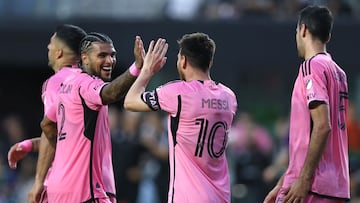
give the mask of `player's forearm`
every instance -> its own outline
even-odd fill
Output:
[[[299,178],[303,178],[304,180],[311,181],[312,178],[316,169],[321,158],[327,142],[328,137],[330,133],[330,127],[324,126],[320,126],[316,127],[314,126],[311,136],[309,147],[305,161]]]
[[[30,139],[30,140],[32,143],[32,152],[38,152],[40,147],[40,143],[41,137],[38,137],[34,138]]]
[[[44,132],[41,136],[40,144],[39,149],[39,153],[37,165],[36,174],[36,181],[43,183],[45,179],[47,172],[51,165],[55,155],[56,140],[52,139],[48,139]]]
[[[136,77],[130,74],[129,70],[128,70],[116,78],[110,83],[105,86],[104,87],[101,92],[101,95],[102,101],[104,105],[118,101],[125,96],[129,89],[136,79]]]
[[[124,103],[124,108],[128,110],[135,111],[150,111],[151,109],[142,101],[141,96],[144,93],[147,86],[152,76],[152,75],[148,70],[144,69],[143,69],[138,78],[131,87],[125,98]]]

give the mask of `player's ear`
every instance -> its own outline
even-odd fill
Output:
[[[87,54],[83,53],[81,55],[81,60],[82,64],[88,64],[88,58]]]
[[[181,61],[180,62],[181,68],[185,69],[187,64],[187,59],[185,55],[181,55]]]
[[[305,24],[301,24],[300,27],[300,33],[302,37],[305,37],[306,33],[308,30]]]
[[[56,52],[56,58],[58,59],[62,57],[63,55],[63,49],[58,49]]]
[[[330,41],[331,37],[331,33],[330,33],[326,42],[327,43]]]

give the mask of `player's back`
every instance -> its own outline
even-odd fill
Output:
[[[74,74],[78,74],[82,71],[79,67],[75,66],[71,66],[73,67],[64,67],[62,68],[48,79],[44,82],[42,89],[42,93],[41,97],[44,104],[44,112],[48,112],[47,111],[53,104],[55,102],[58,95],[58,91],[60,90],[61,85],[66,79],[67,78]]]
[[[169,203],[173,199],[177,202],[226,202],[230,201],[230,186],[227,161],[225,154],[228,138],[228,134],[237,106],[236,98],[233,92],[228,88],[221,84],[217,84],[213,81],[207,81],[175,82],[164,88],[164,91],[170,91],[174,94],[177,94],[177,119],[172,118],[170,124],[169,129],[170,151],[170,160],[172,167],[171,181],[169,197]],[[172,105],[166,106],[162,100],[161,92],[158,91],[161,108],[164,110]],[[171,189],[171,185],[174,189],[172,194]],[[175,130],[174,126],[177,126]]]
[[[111,163],[104,164],[107,160],[111,160],[111,149],[110,136],[108,131],[107,112],[107,106],[103,106],[101,100],[100,93],[101,87],[106,84],[101,80],[91,76],[86,73],[81,73],[73,77],[68,77],[61,85],[57,102],[51,109],[48,117],[53,120],[55,118],[57,122],[58,132],[56,152],[51,174],[48,183],[48,193],[49,201],[58,202],[83,202],[93,198],[106,198],[105,190],[110,188],[114,194],[112,184],[105,175],[104,170],[113,178],[113,172]],[[107,186],[110,182],[112,187]],[[109,166],[109,170],[105,169]],[[55,113],[56,116],[51,116]]]

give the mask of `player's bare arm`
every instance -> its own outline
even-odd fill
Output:
[[[28,196],[29,202],[37,202],[40,197],[41,193],[42,193],[44,180],[54,158],[55,154],[56,145],[57,129],[56,123],[55,123],[50,120],[45,116],[41,123],[41,127],[44,133],[41,137],[40,143],[39,154],[36,171],[35,181],[30,191]]]
[[[306,158],[298,180],[293,183],[289,189],[284,202],[292,202],[296,201],[300,202],[304,200],[305,197],[308,193],[313,176],[316,168],[320,160],[326,145],[328,137],[331,131],[329,109],[328,105],[322,102],[316,102],[311,103],[309,107],[312,120],[313,120],[313,129],[311,134],[311,138]]]
[[[102,100],[104,105],[107,104],[115,102],[119,100],[124,97],[131,86],[136,79],[136,76],[132,75],[129,70],[128,70],[116,78],[102,89],[101,94]],[[140,37],[141,36],[136,36],[134,47],[135,64],[136,68],[137,68],[141,69],[143,65],[143,61],[145,56],[145,51],[143,45],[143,43]]]
[[[168,46],[165,39],[159,38],[157,42],[151,41],[147,52],[145,58],[143,68],[137,80],[133,84],[125,98],[124,105],[125,109],[133,111],[151,111],[151,109],[142,101],[141,97],[142,93],[144,93],[149,81],[150,81],[151,77],[163,67],[166,61],[166,57],[165,56],[167,52]]]

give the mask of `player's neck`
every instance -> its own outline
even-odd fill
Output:
[[[309,59],[314,56],[320,53],[326,53],[326,45],[322,43],[315,43],[313,44],[307,48],[305,55],[305,60]]]
[[[64,67],[70,67],[74,66],[78,64],[78,61],[74,60],[64,60],[60,62],[59,63],[54,65],[53,70],[56,72],[60,70]]]
[[[200,80],[201,81],[211,80],[209,72],[204,72],[196,70],[192,71],[186,75],[186,81]]]

